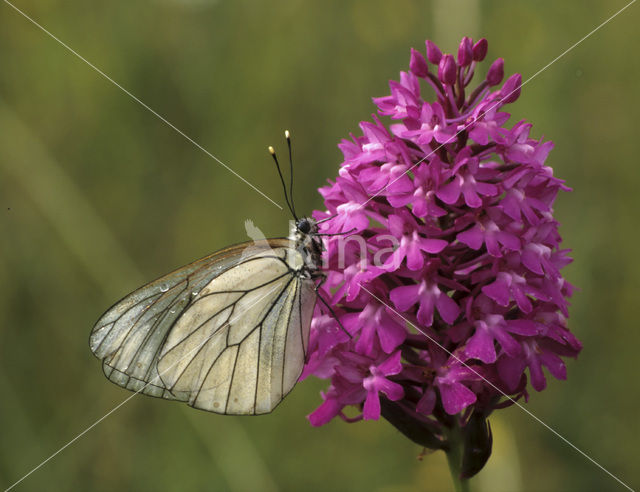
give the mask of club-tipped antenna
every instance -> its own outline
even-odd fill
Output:
[[[272,156],[276,166],[283,188],[285,200],[289,209],[293,216],[297,223],[298,219],[295,213],[288,196],[287,191],[286,185],[281,170],[274,148],[271,146],[268,147],[269,152]]]
[[[293,190],[294,177],[292,157],[292,148],[290,134],[289,130],[285,130],[285,137],[287,141],[289,155],[290,171],[290,183],[289,194],[291,205],[293,215],[297,220],[297,215],[295,209]]]

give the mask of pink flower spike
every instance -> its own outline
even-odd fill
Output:
[[[554,143],[539,137],[526,119],[514,123],[503,107],[521,96],[522,77],[516,73],[504,80],[504,60],[500,57],[489,66],[486,79],[474,84],[473,77],[488,53],[488,43],[484,38],[474,43],[467,36],[461,40],[456,56],[444,53],[431,41],[426,41],[426,56],[412,49],[408,68],[389,84],[389,94],[373,99],[379,111],[367,122],[360,123],[361,133],[339,142],[344,158],[335,178],[320,190],[325,206],[312,214],[320,223],[323,245],[320,270],[326,279],[319,290],[328,307],[318,301],[314,312],[302,378],[314,375],[331,381],[319,407],[307,417],[314,427],[338,417],[346,423],[384,418],[415,442],[440,450],[452,425],[460,425],[466,434],[485,424],[485,416],[509,404],[505,396],[526,402],[532,388],[541,392],[549,376],[566,379],[565,359],[579,355],[583,344],[568,330],[568,305],[574,288],[563,276],[562,269],[571,262],[559,232],[553,206],[559,192],[570,190],[546,163]],[[434,91],[431,100],[420,92],[426,82]],[[482,452],[488,456],[491,440],[485,436]],[[345,410],[352,405],[356,416]]]

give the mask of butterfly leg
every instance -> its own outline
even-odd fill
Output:
[[[319,292],[322,285],[326,282],[327,278],[322,272],[317,272],[314,274],[312,274],[312,278],[321,278],[320,282],[315,286],[315,291],[318,298],[331,313],[341,329],[348,335],[351,340],[353,338],[350,333],[346,330],[338,318],[336,314],[332,308]]]

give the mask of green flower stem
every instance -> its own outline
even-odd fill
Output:
[[[470,492],[469,480],[460,478],[462,462],[463,444],[461,429],[457,426],[450,430],[450,432],[448,437],[449,447],[446,451],[447,459],[454,486],[455,492]]]

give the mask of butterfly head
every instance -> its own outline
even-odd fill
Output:
[[[295,225],[296,231],[301,234],[306,235],[313,234],[318,232],[317,222],[311,218],[302,218],[297,221]]]
[[[317,222],[315,219],[308,217],[303,217],[294,222],[292,228],[291,227],[290,239],[301,245],[306,245],[311,241],[319,241],[319,238],[315,237],[318,233],[318,227]]]
[[[317,270],[321,261],[321,256],[323,248],[321,239],[318,235],[318,227],[317,222],[314,218],[303,217],[295,222],[291,232],[290,239],[295,242],[296,249],[302,253],[307,272],[311,272]]]

